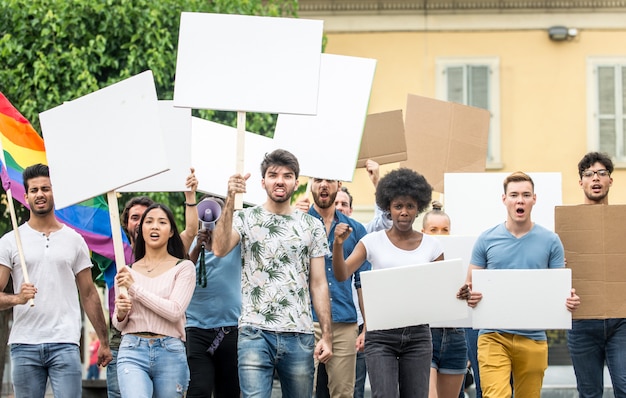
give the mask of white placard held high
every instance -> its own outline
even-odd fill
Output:
[[[159,118],[162,128],[166,148],[169,170],[152,177],[125,186],[118,189],[119,192],[183,192],[188,190],[185,184],[187,176],[190,174],[190,169],[193,165],[191,162],[191,109],[185,108],[178,108],[173,106],[173,101],[159,101]]]
[[[181,18],[178,47],[174,96],[175,106],[193,108],[252,112],[310,114],[316,114],[323,31],[323,21],[302,19],[204,13],[182,12]]]
[[[358,158],[361,139],[367,114],[367,109],[377,60],[372,59],[326,54],[322,54],[322,62],[319,95],[318,113],[314,116],[279,114],[274,138],[277,147],[290,151],[298,158],[302,175],[306,176],[345,181],[352,180]],[[329,144],[338,149],[335,155],[328,155]]]
[[[565,304],[571,289],[571,269],[517,270],[472,270],[472,276],[473,290],[483,293],[483,298],[473,310],[472,317],[474,329],[525,329],[531,330],[552,329],[571,329],[572,317]]]
[[[159,119],[157,97],[152,71],[147,71],[41,113],[40,118],[49,168],[54,189],[56,209],[60,209],[117,189],[123,186],[168,170],[168,166]]]
[[[466,318],[468,311],[466,302],[456,298],[456,293],[465,280],[462,263],[460,258],[429,263],[378,270],[374,270],[361,273],[362,290],[367,326],[368,330],[379,330],[403,327],[428,323],[438,321],[443,321]]]

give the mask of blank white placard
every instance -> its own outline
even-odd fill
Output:
[[[506,208],[502,201],[502,196],[504,192],[503,181],[511,173],[444,173],[444,198],[446,212],[454,223],[454,233],[461,235],[477,235],[494,226],[505,221],[507,216]],[[554,207],[562,204],[562,182],[561,173],[526,173],[532,178],[534,182],[537,199],[532,211],[532,221],[554,232]]]
[[[572,318],[570,313],[565,306],[566,300],[570,295],[571,285],[571,269],[561,269],[523,270],[472,270],[472,277],[473,289],[483,294],[483,298],[474,309],[472,314],[473,328],[478,329],[527,329],[531,330],[552,329],[571,329]]]
[[[438,239],[442,244],[444,249],[443,251],[445,259],[454,259],[458,258],[462,261],[463,269],[463,275],[467,276],[467,272],[473,247],[478,236],[439,235],[435,235],[434,238]],[[461,319],[441,321],[442,322],[431,322],[430,327],[468,328],[472,327],[471,311],[468,311],[467,317]],[[455,223],[451,223],[452,227],[455,228]],[[464,284],[462,284],[457,287],[459,288]]]
[[[200,118],[192,117],[192,161],[196,169],[196,175],[198,179],[198,190],[204,192],[224,197],[227,193],[228,180],[235,172],[237,130],[232,127],[208,121]],[[245,143],[244,173],[251,173],[250,177],[246,183],[246,192],[243,197],[246,204],[261,204],[265,202],[267,197],[266,191],[262,188],[260,166],[265,154],[277,149],[272,139],[254,133],[246,132]]]
[[[254,112],[316,114],[323,31],[323,21],[302,19],[219,14],[182,12],[180,25],[174,96],[175,106],[191,108]]]
[[[367,325],[367,330],[381,330],[423,324],[432,322],[466,318],[469,311],[465,301],[456,298],[456,294],[465,280],[461,259],[451,259],[437,262],[361,272],[362,291]]]
[[[164,147],[163,136],[159,122],[157,96],[152,71],[147,71],[39,114],[40,118],[57,209],[64,208],[137,181],[168,170],[168,162]]]
[[[376,64],[376,60],[372,59],[323,54],[321,71],[318,112],[315,116],[280,114],[278,118],[274,138],[276,145],[295,154],[299,161],[302,175],[312,177],[346,181],[352,181],[358,157]],[[328,152],[329,145],[338,150],[333,155]]]
[[[173,106],[173,101],[159,101],[159,118],[165,144],[169,170],[154,176],[125,186],[118,189],[119,192],[183,192],[188,190],[185,184],[187,176],[190,174],[191,160],[191,109],[185,108],[178,108]]]

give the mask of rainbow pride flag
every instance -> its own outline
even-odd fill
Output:
[[[10,189],[14,198],[27,207],[24,197],[24,189],[22,175],[23,170],[28,166],[38,163],[47,164],[44,142],[31,125],[8,100],[0,91],[0,147],[4,154],[4,163],[0,160],[2,185],[5,190]],[[103,195],[54,212],[59,220],[82,235],[91,251],[100,256],[94,256],[103,274],[103,278],[109,287],[113,286],[113,278],[115,274],[114,251],[108,205]],[[132,250],[126,236],[122,234],[124,241],[124,250],[127,263],[131,259]]]

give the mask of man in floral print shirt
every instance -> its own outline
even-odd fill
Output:
[[[324,267],[324,256],[329,253],[325,231],[319,221],[307,214],[290,206],[290,199],[298,185],[299,165],[294,155],[287,151],[279,149],[266,155],[261,165],[262,183],[267,193],[267,201],[262,205],[234,212],[234,199],[236,194],[245,192],[245,184],[250,175],[236,174],[230,178],[224,211],[214,233],[213,251],[218,256],[224,256],[241,241],[243,262],[242,277],[242,310],[239,322],[239,375],[243,397],[270,397],[274,370],[280,378],[283,396],[298,398],[310,398],[313,390],[314,357],[324,364],[332,357],[332,337],[329,293]],[[315,344],[311,305],[311,299],[322,329],[322,338]]]

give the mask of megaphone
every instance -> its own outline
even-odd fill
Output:
[[[216,222],[221,216],[222,208],[220,204],[215,200],[211,198],[206,198],[199,202],[197,206],[199,221],[202,222],[202,228],[210,231],[214,229]]]

